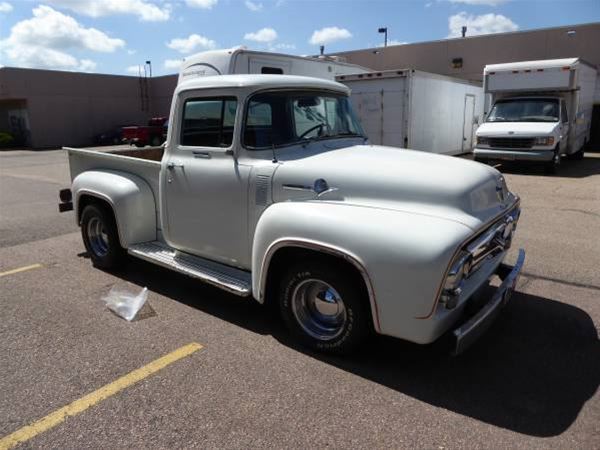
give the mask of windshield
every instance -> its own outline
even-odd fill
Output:
[[[297,91],[259,93],[251,98],[247,106],[244,134],[244,145],[249,148],[260,149],[306,142],[315,139],[325,139],[352,136],[363,136],[363,132],[358,122],[354,116],[348,98],[344,95],[332,93]]]
[[[495,103],[486,121],[489,122],[557,122],[559,119],[559,103],[557,99],[508,99],[506,100],[501,100]]]

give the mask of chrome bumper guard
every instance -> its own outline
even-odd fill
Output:
[[[501,284],[495,292],[490,301],[485,304],[476,314],[458,328],[453,331],[455,341],[454,355],[458,355],[464,352],[468,348],[488,329],[499,314],[502,309],[509,301],[515,288],[525,261],[525,251],[520,249],[516,263],[513,267],[502,263],[497,269],[496,274],[503,280]]]

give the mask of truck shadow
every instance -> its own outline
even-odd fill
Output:
[[[575,160],[563,159],[557,174],[548,176],[554,178],[583,178],[595,175],[600,175],[600,154],[585,153],[583,160]],[[530,175],[544,175],[544,169],[541,164],[514,162],[504,162],[497,168],[504,173]]]
[[[547,437],[559,435],[568,429],[577,417],[586,401],[594,395],[600,383],[600,343],[596,327],[588,314],[579,308],[553,300],[519,292],[487,334],[467,352],[459,357],[450,357],[443,345],[421,346],[388,337],[375,336],[364,349],[350,356],[341,357],[324,355],[308,351],[291,342],[281,324],[258,303],[244,300],[186,277],[138,260],[132,260],[126,270],[114,275],[216,317],[259,334],[271,335],[283,344],[309,356],[424,402],[503,428],[532,436]]]

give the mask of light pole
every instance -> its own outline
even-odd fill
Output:
[[[384,47],[387,47],[387,34],[388,30],[387,27],[382,27],[378,29],[379,34],[380,33],[383,33],[385,37],[384,40]]]

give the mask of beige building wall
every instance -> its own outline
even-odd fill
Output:
[[[600,23],[587,24],[518,32],[469,37],[461,38],[367,49],[338,53],[334,55],[345,57],[348,62],[379,70],[410,68],[477,81],[481,81],[484,65],[489,64],[533,60],[572,57],[579,57],[595,65],[600,67]],[[454,68],[451,61],[456,58],[462,58],[462,67]]]
[[[0,68],[0,118],[5,116],[7,111],[16,100],[25,101],[30,131],[30,145],[35,148],[69,146],[82,146],[92,144],[94,136],[126,124],[145,124],[151,116],[168,116],[171,96],[176,83],[176,76],[152,78],[148,80],[147,95],[143,103],[140,86],[140,81],[137,77],[12,68]],[[7,127],[3,122],[0,128]]]

